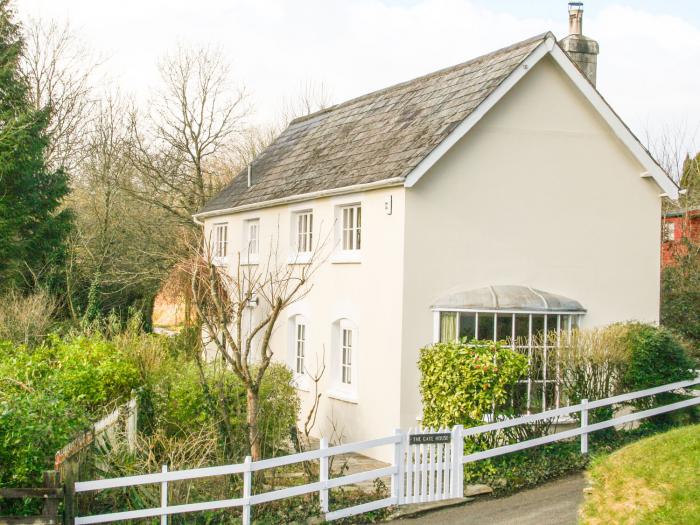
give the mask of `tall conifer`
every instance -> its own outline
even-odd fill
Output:
[[[62,208],[61,203],[69,190],[67,176],[63,170],[51,171],[47,169],[44,154],[49,140],[46,134],[48,108],[38,111],[32,109],[27,96],[27,86],[20,75],[19,64],[23,47],[21,28],[14,20],[14,13],[8,0],[0,0],[0,290],[14,285],[24,288],[34,285],[38,279],[40,284],[55,286],[65,254],[65,239],[71,228],[70,212]]]

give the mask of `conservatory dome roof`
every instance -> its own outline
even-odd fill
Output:
[[[434,303],[433,309],[446,310],[505,311],[541,312],[586,312],[585,308],[576,300],[559,295],[525,286],[517,285],[493,285],[485,287],[466,291],[453,293],[443,296]]]

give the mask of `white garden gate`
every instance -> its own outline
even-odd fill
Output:
[[[460,425],[451,429],[447,428],[413,428],[403,435],[402,449],[398,474],[399,488],[398,500],[402,504],[424,503],[462,497],[463,471],[461,462],[462,434]]]

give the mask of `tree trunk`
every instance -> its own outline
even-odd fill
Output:
[[[260,436],[258,429],[258,419],[259,393],[256,388],[247,387],[247,421],[252,461],[262,460]]]

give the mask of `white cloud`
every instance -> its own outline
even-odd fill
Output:
[[[498,10],[497,6],[481,7],[467,0],[418,0],[407,4],[385,3],[379,0],[305,0],[253,0],[219,1],[125,0],[121,2],[97,2],[93,0],[17,0],[20,16],[68,17],[93,47],[111,57],[108,63],[111,75],[125,90],[141,94],[158,79],[155,70],[156,59],[179,42],[219,45],[233,65],[238,78],[253,96],[258,120],[273,120],[278,113],[283,98],[293,96],[305,82],[324,82],[337,102],[456,63],[547,30],[563,37],[566,29],[566,11],[562,9],[561,19],[521,18]],[[611,5],[597,11],[596,16],[585,16],[584,32],[600,42],[599,88],[613,106],[638,134],[658,133],[661,126],[696,126],[700,121],[700,30],[677,16],[653,14],[639,9]]]

